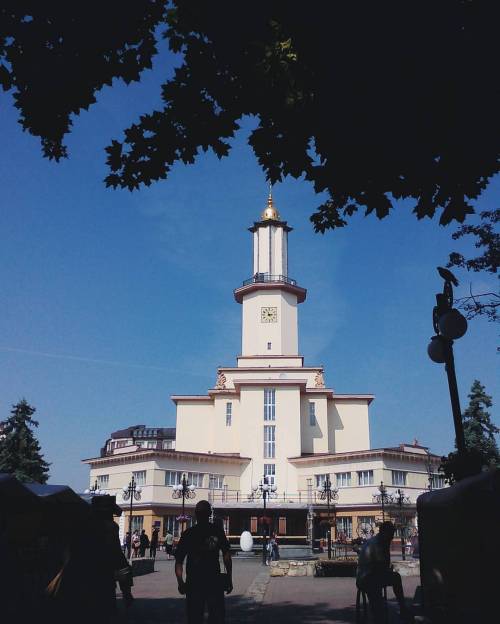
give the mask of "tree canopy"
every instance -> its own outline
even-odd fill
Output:
[[[499,169],[499,109],[497,32],[499,5],[471,0],[436,2],[309,2],[261,0],[244,3],[227,0],[149,0],[66,3],[50,0],[42,3],[0,0],[0,85],[13,92],[23,128],[41,139],[44,155],[57,160],[67,155],[64,139],[78,113],[95,102],[97,92],[118,77],[128,82],[140,80],[141,72],[151,66],[160,36],[166,38],[172,51],[183,54],[182,64],[162,87],[163,108],[147,111],[107,148],[107,186],[135,189],[166,177],[175,162],[192,163],[199,151],[211,149],[221,158],[230,152],[230,141],[244,116],[254,116],[258,123],[248,139],[263,170],[273,183],[288,175],[305,178],[328,197],[311,217],[316,231],[343,226],[359,207],[382,218],[388,215],[395,199],[412,198],[417,218],[438,216],[441,224],[462,220],[473,211],[472,203]]]
[[[466,458],[460,458],[456,451],[443,458],[442,468],[448,481],[451,482],[469,474],[473,474],[486,468],[495,466],[500,467],[500,452],[495,437],[500,430],[491,420],[491,416],[486,408],[492,407],[492,397],[485,393],[485,387],[476,379],[472,385],[468,396],[470,401],[468,406],[462,415],[465,443],[467,454]]]
[[[48,480],[49,465],[43,458],[39,444],[32,431],[33,427],[38,427],[39,423],[32,418],[36,409],[29,405],[26,400],[22,399],[11,409],[11,416],[5,421],[1,423],[0,434],[0,472],[10,473],[23,482],[33,482],[44,483]]]

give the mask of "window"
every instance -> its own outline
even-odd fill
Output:
[[[352,517],[346,517],[337,517],[337,521],[336,525],[337,531],[337,536],[342,532],[346,538],[352,538]]]
[[[269,421],[275,421],[275,389],[265,388],[264,391],[264,420]]]
[[[227,427],[231,426],[232,422],[232,402],[227,402],[226,405],[226,425]]]
[[[363,486],[369,485],[373,485],[374,481],[373,476],[373,470],[365,470],[363,471],[358,471],[358,485]]]
[[[163,440],[163,449],[165,450],[172,449],[173,447],[173,441],[171,440]]]
[[[404,471],[396,470],[392,470],[392,484],[394,485],[401,486],[405,486],[406,484],[406,474],[408,474]]]
[[[432,473],[430,479],[431,477],[431,485],[432,489],[440,489],[445,487],[445,480],[444,475],[436,473]]]
[[[275,473],[276,468],[275,464],[264,464],[264,476],[267,477],[267,482],[272,485],[275,484],[276,471]]]
[[[136,529],[137,531],[141,532],[143,527],[144,517],[143,515],[132,515],[132,521],[131,526],[132,534]]]
[[[182,523],[177,520],[177,514],[175,515],[168,515],[163,517],[163,537],[166,537],[167,530],[175,537],[179,537],[182,527]],[[192,526],[193,519],[190,516],[185,523],[186,528]]]
[[[135,471],[132,473],[134,479],[137,486],[142,486],[146,485],[146,472],[147,471],[144,470],[140,471]]]
[[[316,423],[315,403],[313,402],[309,402],[309,420],[310,426],[316,426],[317,422]]]
[[[141,440],[136,442],[136,446],[139,448],[144,448],[145,443],[146,442]]]
[[[351,472],[343,472],[341,473],[336,473],[336,485],[338,488],[343,487],[350,487],[352,483],[351,480]]]
[[[329,474],[316,474],[315,477],[316,483],[316,487],[318,488],[323,487],[325,482],[326,482],[328,475]]]
[[[128,440],[118,440],[116,443],[116,448],[122,448],[128,445]]]
[[[109,476],[110,475],[107,474],[103,475],[98,475],[97,478],[97,484],[99,489],[107,489],[109,485]]]
[[[172,486],[180,484],[182,480],[182,477],[183,473],[179,471],[166,471],[165,474],[165,485],[168,486]]]
[[[267,349],[270,350],[271,350],[272,346],[272,344],[273,343],[269,342],[267,344]]]
[[[157,444],[156,440],[148,440],[146,446],[149,449],[155,449],[157,448]]]
[[[203,483],[204,475],[203,473],[188,472],[187,477],[188,483],[194,485],[194,486],[199,488],[203,487]]]
[[[223,489],[223,485],[224,475],[213,474],[209,474],[209,488],[212,489]]]
[[[275,425],[264,425],[264,458],[275,458]]]

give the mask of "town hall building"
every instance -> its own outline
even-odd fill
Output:
[[[270,194],[266,209],[250,229],[253,239],[253,275],[234,291],[234,299],[242,309],[241,352],[234,365],[217,369],[214,386],[202,395],[172,395],[176,410],[176,430],[138,425],[113,433],[98,457],[84,460],[90,467],[90,484],[97,483],[103,492],[117,495],[117,502],[126,510],[130,507],[120,494],[133,476],[142,489],[141,498],[133,503],[133,528],[145,528],[149,534],[153,526],[159,526],[163,535],[168,528],[178,534],[181,499],[174,498],[175,488],[185,476],[196,496],[185,501],[187,515],[191,515],[196,501],[205,497],[213,504],[215,514],[223,520],[227,533],[235,540],[247,528],[257,537],[266,523],[285,541],[306,543],[322,532],[328,509],[318,490],[329,478],[334,495],[331,517],[335,515],[336,535],[349,539],[360,536],[382,519],[382,513],[403,516],[402,506],[382,510],[379,487],[382,482],[392,498],[405,490],[405,517],[414,522],[416,497],[430,487],[443,487],[443,478],[437,473],[440,459],[416,442],[392,448],[370,449],[369,407],[375,396],[365,393],[343,394],[326,385],[323,366],[305,365],[299,350],[299,307],[306,302],[307,291],[288,274],[288,238],[292,228],[281,218]],[[261,484],[273,485],[264,514]]]

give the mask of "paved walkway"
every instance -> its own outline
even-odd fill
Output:
[[[269,569],[262,566],[259,558],[243,560],[235,557],[233,561],[234,592],[226,598],[226,624],[249,624],[257,621],[261,624],[351,624],[355,622],[355,608],[356,590],[353,578],[269,577]],[[185,620],[184,598],[178,594],[173,560],[167,561],[162,553],[156,563],[156,572],[135,579],[133,592],[135,597],[134,605],[127,611],[119,599],[119,622],[129,624],[183,624]],[[405,592],[410,604],[419,581],[418,577],[405,577],[403,581]],[[388,589],[391,624],[398,622],[396,605],[392,592]]]

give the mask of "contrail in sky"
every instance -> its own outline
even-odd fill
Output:
[[[161,371],[172,373],[181,373],[202,377],[207,376],[193,371],[183,371],[178,368],[171,368],[152,365],[147,365],[128,362],[109,360],[62,354],[53,353],[10,347],[0,346],[0,350],[9,352],[40,356],[58,359],[70,360],[83,362],[136,368]]]

